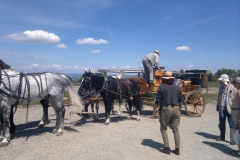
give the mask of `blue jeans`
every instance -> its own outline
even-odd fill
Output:
[[[229,114],[225,106],[225,109],[223,111],[223,116],[221,115],[221,111],[219,111],[219,125],[218,125],[220,130],[220,134],[221,140],[225,140],[226,126],[226,119],[228,119],[229,126],[230,128],[234,128],[234,122],[232,118],[231,114]]]

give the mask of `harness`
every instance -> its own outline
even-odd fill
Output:
[[[33,77],[38,85],[39,95],[39,97],[42,92],[43,94],[43,85],[42,80],[40,75],[42,74],[38,73],[34,73],[24,74],[21,72],[18,74],[12,76],[8,75],[6,71],[4,70],[2,70],[1,75],[0,84],[2,83],[3,87],[4,85],[5,90],[9,91],[9,93],[1,89],[0,90],[0,94],[4,95],[10,98],[10,99],[13,98],[16,100],[14,104],[13,105],[15,108],[14,114],[16,111],[19,103],[21,99],[23,104],[23,100],[27,100],[27,112],[26,119],[28,119],[28,107],[30,103],[31,100],[30,95],[30,89],[29,76]],[[12,95],[12,85],[10,79],[10,78],[18,76],[19,76],[19,84],[17,89],[17,93],[16,95]],[[2,71],[6,77],[8,81],[8,86],[3,82],[2,75]],[[47,82],[46,75],[47,74],[43,73],[45,76],[46,85],[47,87]],[[23,86],[23,79],[25,80],[25,84]],[[40,81],[40,82],[38,81],[36,77],[38,77]],[[26,94],[27,92],[27,96],[26,98]],[[44,97],[47,98],[48,96]],[[25,86],[24,87],[24,88],[21,87]],[[22,93],[22,98],[21,96]],[[23,90],[23,94],[22,92]],[[42,98],[41,96],[40,98]]]
[[[109,92],[115,95],[119,96],[119,100],[122,101],[123,98],[126,98],[137,95],[138,93],[138,92],[134,87],[132,83],[129,79],[122,79],[110,77],[108,77],[105,75],[103,76],[104,80],[102,85],[100,89],[95,93],[90,93],[84,98],[92,96],[94,94],[100,94],[106,91],[106,97],[108,93]],[[92,79],[89,77],[84,77],[86,78],[90,81],[88,85],[85,89],[91,90],[92,89],[93,83]],[[117,83],[117,90],[115,91],[110,90],[109,88],[112,82],[113,84],[114,82]],[[128,95],[124,95],[123,90],[123,85],[124,83],[127,87],[128,92],[129,96]],[[81,84],[80,87],[81,89]]]

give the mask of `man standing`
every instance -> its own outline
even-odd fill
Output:
[[[234,88],[234,86],[229,83],[229,76],[226,74],[222,74],[218,80],[220,84],[218,95],[218,99],[216,108],[219,113],[219,122],[220,136],[215,139],[218,141],[225,141],[226,125],[226,119],[227,117],[230,128],[234,128],[234,122],[231,115],[231,106],[232,104],[231,97],[234,97],[236,94],[236,88]]]
[[[232,154],[240,156],[240,124],[240,77],[236,77],[233,81],[234,86],[237,90],[237,95],[231,98],[232,99],[231,112],[232,118],[234,122],[234,128],[230,129],[230,133],[231,137],[230,144],[233,145],[237,144],[238,146],[238,150],[235,150],[231,152]]]
[[[157,93],[155,102],[154,111],[153,115],[156,115],[157,109],[159,106],[160,108],[160,129],[162,136],[165,148],[164,149],[160,149],[160,151],[166,154],[170,154],[170,149],[167,131],[167,127],[169,126],[171,128],[174,135],[175,143],[175,150],[173,150],[173,154],[180,155],[180,136],[178,128],[180,123],[180,119],[181,111],[183,100],[182,91],[175,85],[173,85],[175,79],[173,76],[172,72],[165,72],[164,78],[163,76],[162,79],[162,83],[158,89],[158,93]]]
[[[157,69],[159,65],[158,63],[158,59],[159,55],[160,54],[158,50],[156,50],[154,51],[153,52],[148,54],[143,58],[142,62],[144,69],[145,73],[145,77],[144,78],[149,84],[154,85],[153,82],[153,67],[154,65]]]

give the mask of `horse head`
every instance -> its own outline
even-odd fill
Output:
[[[85,68],[85,71],[83,75],[82,76],[82,80],[80,84],[80,86],[78,91],[78,95],[83,98],[86,98],[90,96],[90,91],[92,87],[92,82],[90,77],[92,73],[94,73],[93,69],[89,69]]]
[[[82,98],[87,97],[89,97],[93,95],[98,92],[100,92],[103,87],[104,83],[104,77],[103,75],[98,73],[94,73],[93,69],[88,69],[90,70],[85,69],[85,72],[82,77],[83,77],[79,88],[78,93]]]

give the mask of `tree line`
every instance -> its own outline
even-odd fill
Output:
[[[224,69],[218,69],[218,71],[214,74],[210,72],[208,74],[208,81],[211,82],[216,82],[221,75],[223,74],[227,74],[229,77],[230,78],[232,79],[236,77],[240,77],[240,69],[235,70],[233,69],[228,69],[222,68]]]
[[[236,77],[240,77],[240,69],[235,70],[233,69],[228,69],[222,68],[224,69],[218,69],[218,71],[214,74],[209,71],[208,76],[208,81],[211,82],[217,82],[218,78],[223,74],[226,74],[232,79]],[[81,77],[74,82],[79,83],[80,83],[82,79],[82,77]],[[184,70],[182,69],[181,68],[180,73],[184,73]],[[193,70],[197,70],[199,69],[195,69]]]

